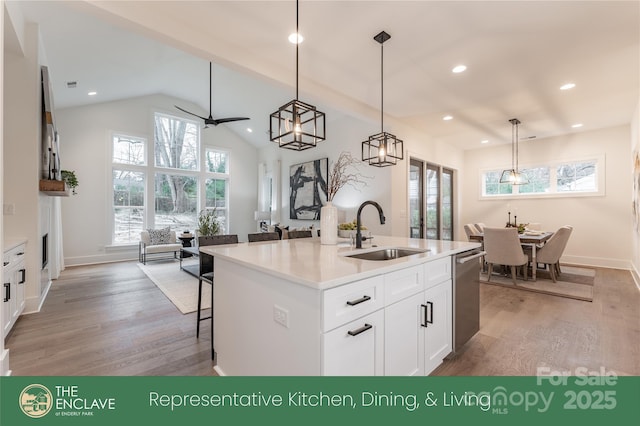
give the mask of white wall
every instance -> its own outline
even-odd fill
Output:
[[[109,193],[111,178],[110,146],[112,133],[117,132],[144,137],[153,144],[153,113],[157,111],[179,115],[174,105],[178,104],[194,112],[205,114],[198,107],[182,100],[162,95],[153,95],[133,99],[58,110],[56,116],[60,137],[61,157],[66,169],[75,170],[79,181],[78,194],[63,200],[62,214],[63,218],[65,263],[71,265],[131,259],[137,258],[137,247],[111,247],[110,214],[112,208]],[[257,150],[222,125],[201,130],[202,144],[223,148],[231,153],[230,169],[231,173],[230,192],[230,233],[236,233],[241,236],[256,229],[253,218],[257,197]]]
[[[461,223],[483,222],[490,226],[504,226],[507,220],[507,203],[513,213],[517,207],[518,223],[541,222],[543,229],[554,230],[566,223],[575,227],[562,260],[571,263],[620,268],[630,268],[632,222],[630,208],[631,181],[629,171],[629,152],[630,126],[617,127],[571,134],[560,137],[525,142],[520,144],[520,167],[543,163],[550,160],[562,160],[604,154],[606,159],[606,192],[604,196],[584,197],[542,198],[490,200],[480,200],[480,170],[488,168],[502,169],[510,167],[511,145],[504,145],[465,152],[465,176],[461,186],[465,199],[465,207],[461,213]]]
[[[632,271],[637,284],[640,289],[640,212],[638,212],[633,224],[636,226],[632,233],[632,259],[631,257]],[[640,153],[640,98],[631,122],[631,153]],[[633,170],[634,165],[632,163],[632,179],[634,179]],[[636,197],[640,197],[640,194],[636,194]],[[640,182],[636,182],[639,186],[640,189]]]
[[[458,170],[462,168],[464,157],[462,151],[456,148],[435,142],[428,137],[408,127],[397,125],[388,125],[385,119],[385,130],[404,140],[405,158],[396,165],[382,168],[373,167],[361,162],[359,169],[366,178],[367,185],[355,189],[349,186],[342,187],[332,202],[339,208],[339,221],[351,221],[355,218],[359,205],[366,200],[372,200],[379,203],[383,209],[386,217],[386,225],[380,225],[376,209],[371,207],[364,208],[362,212],[362,221],[374,234],[385,235],[408,236],[408,175],[409,155]],[[289,169],[291,165],[327,157],[329,158],[329,169],[342,151],[348,151],[357,159],[361,159],[361,143],[370,135],[380,132],[380,123],[360,118],[348,117],[343,119],[330,121],[328,116],[327,127],[327,140],[320,142],[316,148],[300,152],[280,148],[274,143],[260,151],[259,161],[265,163],[266,168],[270,170],[275,161],[279,160],[281,165],[281,200],[278,204],[281,208],[281,216],[275,220],[291,227],[307,227],[311,224],[319,228],[319,221],[302,221],[289,219]]]

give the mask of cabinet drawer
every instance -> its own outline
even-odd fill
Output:
[[[420,265],[389,273],[384,275],[385,289],[385,305],[389,305],[424,290],[424,270],[423,265]]]
[[[326,376],[376,376],[384,374],[384,310],[379,310],[322,335],[323,354],[322,369],[322,374]]]
[[[425,289],[451,278],[451,257],[449,256],[447,257],[431,261],[425,264],[425,280],[426,284]]]
[[[17,263],[24,259],[25,247],[26,245],[22,244],[16,247],[15,247],[8,251],[4,252],[3,259],[3,266],[5,263],[7,267]]]
[[[384,306],[384,279],[382,275],[370,278],[348,284],[325,291],[323,295],[323,331],[327,331],[368,314]]]

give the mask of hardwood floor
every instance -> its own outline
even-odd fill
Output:
[[[210,344],[209,322],[203,321],[199,340],[195,338],[196,324],[195,313],[183,315],[145,275],[133,261],[91,266],[67,268],[53,284],[40,313],[20,317],[4,344],[10,349],[10,367],[14,375],[214,375]]]
[[[199,340],[195,336],[195,313],[183,315],[143,273],[133,261],[109,264],[68,268],[54,284],[40,313],[21,316],[5,343],[10,350],[10,363],[14,375],[215,375],[210,357],[209,322],[203,322]],[[628,271],[597,269],[592,303],[486,285],[481,285],[481,331],[454,357],[435,370],[434,375],[535,375],[538,367],[574,372],[578,366],[598,371],[602,368],[620,375],[640,375],[640,294]]]

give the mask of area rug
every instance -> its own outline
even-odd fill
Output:
[[[491,281],[487,283],[487,273],[480,273],[480,283],[499,286],[544,294],[591,302],[593,301],[593,288],[595,276],[595,270],[590,268],[561,265],[561,273],[556,283],[553,282],[548,271],[538,270],[536,281],[532,281],[529,275],[529,280],[525,281],[519,276],[515,286],[510,275],[506,276],[499,273],[500,267],[494,265],[494,272],[491,277]]]
[[[145,264],[138,263],[139,267],[147,276],[183,314],[185,314],[197,311],[198,287],[198,279],[180,269],[179,262],[175,261],[156,261]],[[211,287],[208,283],[203,283],[202,304],[202,309],[206,309],[210,308],[211,292]],[[183,265],[190,265],[197,264],[198,259],[191,259],[183,262]]]

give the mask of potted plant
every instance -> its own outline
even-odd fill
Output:
[[[76,176],[74,171],[65,170],[61,170],[61,175],[62,179],[65,183],[71,190],[73,195],[77,194],[75,189],[79,184]]]
[[[220,224],[217,217],[216,212],[216,208],[212,209],[205,209],[200,211],[198,219],[198,236],[210,236],[217,235],[220,231]]]

